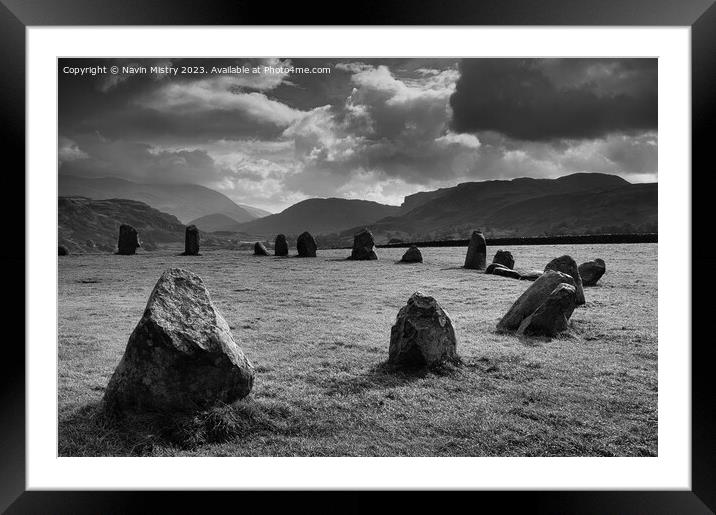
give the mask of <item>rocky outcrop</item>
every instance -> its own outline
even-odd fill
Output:
[[[140,245],[137,232],[135,228],[126,224],[121,224],[119,230],[119,234],[117,248],[118,246],[117,254],[124,255],[134,255],[137,249]]]
[[[511,252],[508,251],[498,250],[493,258],[493,263],[502,265],[508,269],[514,269],[515,262]]]
[[[195,256],[199,255],[200,239],[199,232],[198,228],[194,225],[190,225],[186,227],[185,234],[185,250],[183,255],[190,256]]]
[[[545,267],[545,271],[550,270],[558,271],[569,275],[574,279],[577,301],[577,305],[581,305],[585,304],[585,297],[581,277],[579,273],[577,265],[574,259],[568,255],[564,255],[550,261]]]
[[[548,270],[532,284],[527,289],[515,302],[497,325],[497,329],[502,331],[517,330],[524,319],[531,315],[540,305],[546,301],[548,297],[560,283],[565,283],[574,287],[575,283],[573,278],[566,274],[552,270]]]
[[[109,382],[104,397],[106,407],[112,410],[160,411],[164,412],[197,410],[219,403],[230,403],[247,396],[253,386],[254,368],[234,341],[228,323],[216,309],[200,277],[187,270],[173,268],[164,272],[153,289],[141,319],[130,336],[125,352]]]
[[[254,255],[263,256],[267,256],[269,255],[268,251],[265,246],[264,243],[260,242],[256,242],[254,246]]]
[[[583,286],[594,286],[604,274],[606,270],[605,262],[602,259],[599,258],[579,265],[578,269],[582,282]]]
[[[532,336],[542,336],[553,337],[567,328],[569,320],[576,306],[576,290],[574,286],[564,283],[560,283],[549,295],[545,301],[530,315],[523,320],[518,328],[517,332],[521,334]]]
[[[430,367],[440,363],[454,361],[458,359],[456,348],[457,343],[452,323],[447,313],[442,309],[434,298],[424,295],[420,292],[415,292],[397,315],[396,321],[391,330],[391,336],[388,363],[398,367]]]
[[[368,229],[364,229],[354,235],[354,239],[352,251],[350,257],[347,259],[356,260],[374,260],[378,259],[375,250],[375,244],[373,234]]]
[[[308,232],[304,232],[297,238],[297,249],[299,257],[316,257],[317,247],[316,243],[312,235]]]
[[[471,236],[469,243],[465,261],[463,268],[485,270],[486,262],[486,242],[483,234],[479,231],[474,231]]]
[[[400,262],[405,263],[422,263],[423,259],[422,254],[418,247],[413,244],[403,255],[400,260]]]
[[[281,234],[276,236],[274,250],[274,256],[288,256],[289,250],[287,240],[285,235]]]

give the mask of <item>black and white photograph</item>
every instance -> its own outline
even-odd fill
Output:
[[[58,58],[57,223],[57,369],[58,457],[209,457],[657,457],[658,453],[658,58],[565,58],[358,58],[188,58],[172,56],[161,58]]]

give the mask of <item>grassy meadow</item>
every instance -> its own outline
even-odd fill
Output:
[[[316,259],[256,257],[249,251],[208,250],[198,257],[182,257],[174,249],[129,255],[73,255],[59,258],[58,357],[59,456],[80,456],[652,456],[657,455],[657,244],[504,246],[514,254],[517,270],[540,269],[552,258],[569,253],[579,263],[601,256],[607,263],[607,273],[596,287],[585,288],[587,303],[575,310],[569,331],[556,339],[525,339],[495,332],[496,323],[530,283],[461,268],[467,248],[423,248],[424,264],[395,264],[406,249],[377,249],[379,261],[357,262],[344,260],[350,250],[320,250]],[[183,267],[199,274],[232,330],[235,339],[257,370],[252,394],[235,405],[218,407],[189,419],[110,420],[99,408],[100,400],[157,279],[167,267]],[[452,318],[463,364],[429,372],[397,373],[386,369],[390,331],[398,311],[416,289],[435,297]],[[488,263],[498,248],[488,248]]]

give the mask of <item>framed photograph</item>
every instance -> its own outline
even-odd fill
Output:
[[[516,494],[536,512],[711,513],[715,506],[712,390],[706,346],[692,335],[711,303],[698,301],[690,278],[713,265],[693,235],[708,234],[694,194],[709,191],[706,128],[712,125],[716,11],[711,2],[576,2],[457,4],[380,2],[344,24],[314,9],[159,1],[139,9],[114,2],[4,2],[2,2],[4,142],[18,163],[6,173],[8,197],[7,224],[25,212],[23,254],[9,238],[3,258],[7,269],[26,268],[24,282],[13,272],[8,290],[24,291],[25,347],[13,346],[3,366],[1,507],[10,513],[130,511],[170,490],[243,495],[252,490],[350,491],[351,509],[359,511],[362,491],[465,490],[497,501]],[[192,511],[195,502],[182,496],[178,511]]]

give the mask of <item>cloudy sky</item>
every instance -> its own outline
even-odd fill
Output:
[[[139,182],[200,184],[220,191],[236,201],[276,212],[308,197],[360,198],[399,205],[406,194],[470,181],[522,177],[556,177],[576,172],[603,172],[617,174],[632,182],[657,181],[657,60],[647,59],[278,59],[76,59],[59,61],[59,174],[99,177],[120,177]],[[120,66],[120,73],[65,74],[66,67]],[[152,72],[151,66],[175,67],[204,66],[204,73],[190,74]],[[121,73],[122,66],[147,67],[147,72]],[[212,67],[233,69],[211,73]]]

